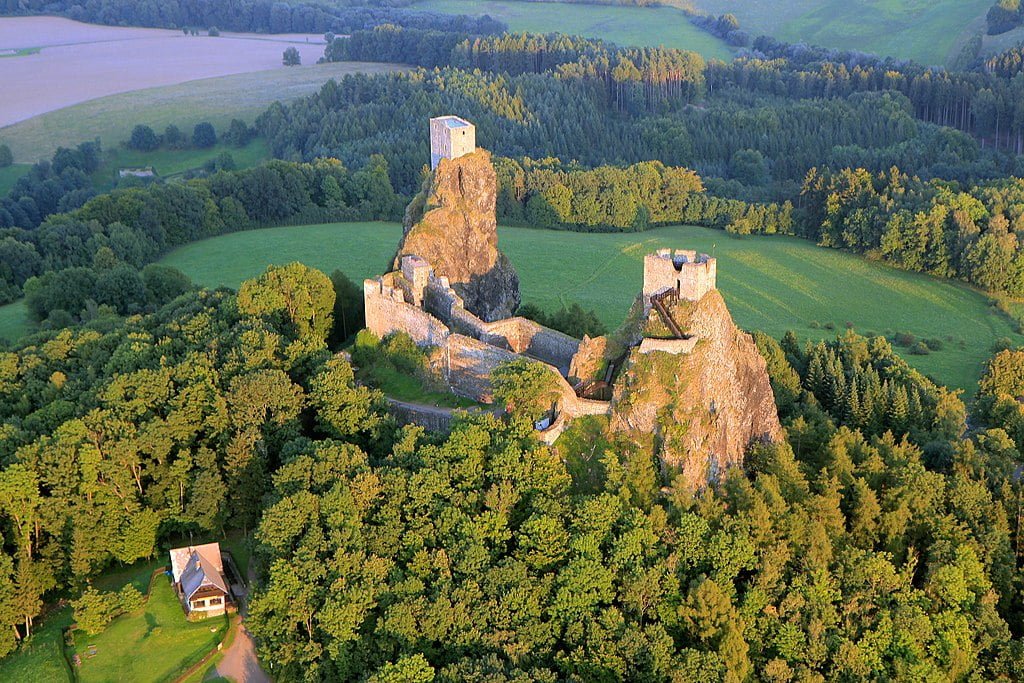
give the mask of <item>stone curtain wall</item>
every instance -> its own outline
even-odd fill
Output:
[[[401,331],[410,335],[420,346],[442,346],[450,332],[445,325],[425,311],[404,302],[402,289],[389,286],[385,278],[364,281],[364,307],[367,329],[382,338],[392,333]]]
[[[387,398],[388,412],[401,427],[410,424],[419,425],[432,432],[449,432],[454,412],[444,409],[430,409]]]
[[[452,334],[447,339],[444,347],[436,351],[431,357],[433,369],[445,378],[453,393],[480,402],[488,403],[493,401],[493,392],[490,376],[503,363],[522,357],[514,352],[459,334]],[[586,415],[606,415],[610,413],[610,402],[582,399],[576,396],[575,391],[562,374],[549,364],[536,361],[552,373],[556,380],[560,397],[558,401],[559,414],[570,419]]]
[[[661,339],[647,338],[643,339],[639,347],[639,353],[644,354],[655,352],[663,352],[675,355],[682,354],[686,354],[692,352],[698,340],[695,336],[685,339]]]
[[[557,379],[559,393],[560,431],[568,419],[583,415],[610,414],[610,403],[577,398],[573,387],[565,378],[580,348],[581,341],[519,316],[486,323],[464,307],[463,299],[450,287],[446,278],[435,276],[425,268],[426,263],[406,257],[402,263],[402,270],[364,281],[364,297],[367,328],[380,338],[399,331],[406,333],[419,345],[436,348],[430,356],[431,367],[446,383],[453,393],[484,403],[493,402],[492,373],[503,363],[523,357],[543,365]]]
[[[545,327],[529,319],[517,317],[489,323],[485,323],[483,333],[478,337],[490,343],[505,345],[515,352],[535,358],[556,367],[564,374],[568,373],[573,358],[580,348],[580,341],[560,332]]]
[[[448,337],[445,347],[432,356],[437,371],[444,377],[452,391],[458,395],[478,401],[488,403],[493,401],[493,392],[490,377],[491,373],[501,364],[516,359],[517,355],[511,352],[460,334],[453,334]]]

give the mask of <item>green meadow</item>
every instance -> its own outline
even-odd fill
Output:
[[[958,283],[897,270],[839,251],[820,248],[802,239],[779,237],[733,238],[720,231],[688,226],[672,226],[639,233],[597,234],[502,227],[499,242],[520,273],[523,300],[550,310],[575,302],[595,310],[609,329],[619,325],[642,283],[642,256],[660,247],[692,248],[715,255],[719,259],[718,284],[738,325],[750,331],[759,329],[777,337],[791,329],[803,339],[828,339],[842,333],[849,323],[860,334],[912,333],[919,339],[940,339],[944,349],[922,356],[903,354],[910,363],[943,384],[972,392],[995,341],[1003,337],[1024,344],[1008,318],[994,309],[984,295]],[[347,223],[262,229],[236,233],[187,245],[168,254],[161,262],[181,269],[199,285],[236,287],[244,280],[259,274],[269,265],[300,261],[328,273],[338,267],[356,281],[385,272],[402,232],[398,223]],[[15,338],[30,328],[23,302],[0,307],[0,336]]]
[[[47,616],[41,621],[37,619],[36,628],[31,639],[16,652],[0,661],[0,681],[9,681],[21,683],[72,683],[74,679],[68,663],[64,656],[64,646],[63,629],[72,624],[72,608],[65,606]]]
[[[99,635],[89,635],[79,631],[74,632],[75,649],[82,658],[82,665],[76,672],[76,679],[82,683],[116,683],[120,681],[173,680],[190,664],[197,661],[214,647],[223,636],[228,623],[226,617],[217,617],[197,622],[188,622],[168,578],[161,574],[153,577],[146,605],[135,612],[118,617]],[[86,657],[89,646],[96,646],[96,656]]]
[[[206,162],[215,159],[223,153],[230,154],[237,168],[247,168],[257,165],[271,157],[269,147],[264,139],[256,138],[245,146],[240,148],[218,143],[213,147],[205,149],[190,148],[179,150],[160,149],[152,152],[142,152],[120,147],[104,150],[102,166],[93,175],[93,183],[100,189],[110,189],[116,184],[119,169],[126,168],[151,167],[162,179],[172,178],[190,170],[201,168]],[[185,131],[189,136],[192,131]]]
[[[6,305],[0,306],[0,338],[4,338],[10,340],[14,340],[29,332],[31,328],[28,311],[23,302],[20,300]]]
[[[73,612],[70,606],[65,605],[41,619],[37,619],[32,638],[16,652],[0,661],[0,681],[17,681],[21,683],[59,683],[77,681],[80,677],[73,677],[65,652],[63,629],[73,624]],[[141,561],[135,564],[109,571],[93,580],[93,586],[99,590],[116,591],[131,582],[141,592],[145,593],[153,573],[162,564],[158,561]]]
[[[148,124],[159,133],[172,123],[189,132],[197,122],[210,121],[220,133],[234,117],[251,122],[275,101],[287,101],[316,92],[327,80],[355,72],[374,73],[390,72],[404,68],[396,65],[369,63],[335,63],[274,70],[192,81],[177,85],[146,89],[100,98],[44,114],[0,129],[0,139],[9,145],[17,162],[33,162],[50,157],[59,146],[69,147],[99,137],[105,149],[113,149],[130,136],[131,130],[136,124]]]
[[[31,166],[27,164],[15,164],[4,168],[0,168],[0,196],[6,195],[13,187],[18,179],[29,172]],[[0,142],[3,142],[2,138],[0,138]]]
[[[608,40],[621,45],[660,46],[692,50],[706,57],[729,61],[732,57],[731,51],[723,41],[695,27],[683,12],[673,7],[638,7],[568,4],[553,2],[522,2],[511,0],[424,0],[413,5],[413,9],[453,14],[488,15],[506,23],[511,31],[542,33],[558,32]]]
[[[904,355],[911,364],[946,385],[972,392],[994,342],[1003,336],[1022,343],[1009,320],[990,306],[985,296],[955,282],[899,271],[840,251],[823,249],[801,239],[776,237],[733,238],[720,231],[676,225],[640,233],[593,234],[502,227],[499,242],[520,273],[523,300],[551,310],[574,301],[594,310],[611,329],[620,323],[642,283],[642,256],[660,247],[694,248],[718,257],[718,284],[738,324],[748,330],[760,329],[776,337],[791,329],[804,339],[830,338],[842,333],[849,322],[860,334],[909,332],[920,338],[942,339],[944,348],[926,356]],[[338,267],[356,281],[385,271],[402,231],[398,224],[354,223],[276,228],[237,233],[188,245],[170,253],[162,262],[184,270],[198,285],[237,287],[240,282],[261,272],[267,265],[299,261],[328,272]]]
[[[784,2],[771,2],[767,0],[695,0],[694,4],[700,9],[714,14],[732,13],[738,18],[741,27],[753,36],[767,34],[789,42],[803,42],[841,49],[850,49],[913,60],[932,65],[946,65],[956,58],[966,40],[976,33],[984,32],[984,16],[993,3],[989,0],[788,0]]]

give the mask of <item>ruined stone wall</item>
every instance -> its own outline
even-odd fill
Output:
[[[639,353],[644,354],[659,351],[675,355],[691,353],[699,340],[695,337],[684,339],[659,339],[647,338],[643,339],[639,347]]]
[[[443,323],[422,309],[405,303],[403,289],[388,284],[384,278],[364,280],[364,308],[367,329],[382,338],[394,332],[406,332],[419,346],[441,346],[449,335],[449,330]]]
[[[485,325],[479,338],[490,343],[508,348],[515,352],[532,357],[554,366],[564,373],[568,373],[573,358],[579,349],[580,341],[558,331],[547,328],[531,320],[520,317],[516,317],[483,324]]]
[[[453,393],[484,403],[493,402],[493,391],[490,377],[501,364],[524,356],[488,343],[459,334],[452,334],[447,339],[444,348],[433,354],[431,361],[435,370],[445,379]],[[582,399],[577,397],[573,388],[557,369],[546,363],[541,363],[555,378],[559,394],[558,405],[559,413],[571,418],[587,415],[601,415],[610,413],[610,402]]]
[[[476,339],[480,339],[484,332],[485,324],[481,319],[465,309],[464,307],[457,306],[452,308],[451,314],[450,325],[452,331]]]
[[[455,291],[448,286],[446,280],[442,278],[433,278],[424,291],[423,307],[428,312],[446,324],[451,327],[454,310],[459,309],[464,310],[462,301]]]
[[[517,355],[511,352],[461,334],[452,334],[448,338],[442,353],[435,354],[434,358],[435,368],[446,381],[453,393],[481,402],[489,403],[493,401],[493,393],[490,375],[500,364],[516,359]]]
[[[451,411],[438,409],[428,409],[388,398],[387,403],[387,411],[401,427],[410,424],[420,425],[429,431],[446,433],[450,431],[453,415]]]
[[[541,360],[556,367],[564,373],[568,371],[574,356],[579,348],[580,341],[522,317],[507,318],[491,322],[485,322],[465,308],[462,298],[449,286],[446,278],[431,277],[423,290],[422,302],[425,310],[450,328],[452,332],[483,341],[498,347]],[[403,273],[405,265],[410,256],[403,259]]]
[[[644,271],[643,294],[647,304],[651,295],[667,288],[676,290],[682,299],[696,301],[700,299],[708,292],[716,288],[717,265],[716,260],[705,255],[697,255],[694,251],[682,250],[674,251],[663,249],[655,253],[647,255],[644,260]]]

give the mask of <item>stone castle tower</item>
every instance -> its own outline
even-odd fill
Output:
[[[649,305],[651,296],[669,289],[674,290],[681,300],[698,301],[707,293],[716,288],[716,258],[690,250],[679,250],[661,249],[654,253],[647,255],[644,260],[644,272],[643,293],[645,304]]]
[[[475,151],[475,126],[469,122],[457,116],[444,116],[430,119],[431,169],[435,170],[442,158],[455,159]]]

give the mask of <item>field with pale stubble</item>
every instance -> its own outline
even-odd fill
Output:
[[[314,64],[323,53],[323,37],[318,35],[268,35],[223,33],[218,37],[208,37],[204,26],[199,36],[187,36],[180,30],[111,27],[86,24],[56,17],[0,17],[0,91],[7,94],[0,98],[0,128],[55,110],[103,96],[227,75],[288,68],[282,65],[282,53],[287,47],[296,46],[305,65]]]

